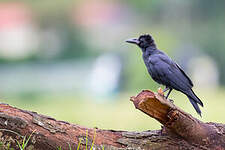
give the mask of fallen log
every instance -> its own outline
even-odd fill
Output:
[[[1,146],[3,149],[9,145],[15,149],[19,149],[19,145],[17,142],[21,143],[25,136],[30,138],[26,149],[45,150],[54,150],[61,149],[68,150],[70,149],[75,150],[79,149],[114,150],[144,150],[167,149],[171,150],[186,149],[210,149],[225,150],[225,125],[216,123],[205,123],[186,113],[169,101],[164,98],[160,93],[154,93],[145,89],[135,97],[131,97],[131,101],[133,102],[135,107],[151,117],[159,121],[164,126],[160,130],[137,132],[118,131],[110,130],[103,130],[95,128],[88,128],[62,121],[58,121],[53,118],[39,114],[35,112],[20,109],[4,104],[0,104],[0,136]]]

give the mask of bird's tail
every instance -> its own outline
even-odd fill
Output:
[[[202,102],[195,94],[192,90],[189,92],[188,92],[187,96],[189,99],[189,100],[195,109],[197,113],[201,116],[201,111],[198,105],[198,104],[202,106],[203,108],[203,103]]]

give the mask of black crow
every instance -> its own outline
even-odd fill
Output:
[[[175,62],[163,52],[162,51],[157,49],[155,42],[151,35],[141,35],[138,39],[134,38],[132,39],[126,40],[126,42],[131,43],[138,45],[141,49],[143,54],[143,59],[149,73],[153,80],[160,84],[165,85],[166,88],[162,91],[165,92],[169,89],[169,91],[166,97],[167,99],[173,88],[174,89],[183,93],[188,97],[191,103],[195,109],[197,113],[201,116],[201,111],[198,105],[198,104],[202,106],[203,108],[203,104],[202,102],[195,94],[192,89],[193,85],[192,81],[190,79],[176,62]]]

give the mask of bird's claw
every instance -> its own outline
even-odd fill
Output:
[[[174,103],[174,100],[170,99],[167,99],[172,103]]]
[[[158,91],[158,94],[162,95],[164,98],[172,103],[174,103],[174,101],[173,100],[168,98],[169,97],[164,96],[165,88],[164,90],[160,87],[159,86],[157,93]],[[167,96],[168,96],[168,95],[167,94]]]

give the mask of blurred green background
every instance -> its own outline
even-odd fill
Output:
[[[129,97],[135,95],[143,89],[150,89],[157,92],[159,85],[153,82],[148,74],[141,57],[141,51],[136,47],[123,42],[128,38],[136,37],[144,33],[151,33],[155,39],[158,48],[164,51],[180,64],[194,82],[194,90],[206,106],[202,110],[202,121],[220,122],[224,124],[225,102],[225,71],[224,67],[225,61],[225,15],[224,11],[225,1],[196,0],[172,0],[168,1],[160,0],[143,1],[129,0],[57,0],[53,1],[47,0],[32,1],[28,0],[14,1],[0,1],[0,93],[1,102],[9,104],[13,106],[51,116],[55,118],[88,127],[94,127],[109,129],[140,131],[161,128],[159,123],[134,108],[133,104],[129,101]],[[198,117],[188,100],[183,94],[174,91],[169,97],[174,100],[175,104],[196,117]]]

